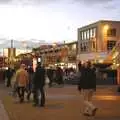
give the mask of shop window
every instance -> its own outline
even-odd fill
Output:
[[[107,50],[112,50],[116,43],[116,41],[107,41]]]
[[[96,47],[95,45],[95,41],[92,41],[92,50],[94,51]]]

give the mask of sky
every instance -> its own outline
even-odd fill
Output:
[[[0,43],[3,44],[3,41],[14,39],[14,40],[23,41],[32,41],[39,42],[41,41],[47,43],[59,42],[68,41],[73,41],[77,40],[77,28],[78,28],[96,21],[101,20],[119,20],[120,18],[120,1],[118,0],[0,0]]]

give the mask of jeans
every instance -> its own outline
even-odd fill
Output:
[[[25,87],[18,87],[17,90],[18,95],[20,99],[20,102],[23,102],[24,100]]]
[[[93,104],[92,102],[92,98],[94,93],[94,90],[92,89],[84,89],[82,92],[84,101],[85,109],[84,113],[85,112],[90,112],[91,114],[92,110],[94,110],[96,108]]]
[[[45,96],[44,87],[40,87],[42,88],[35,88],[33,93],[34,103],[37,105],[39,105],[40,102],[40,105],[40,106],[44,106],[45,104]],[[39,100],[39,92],[41,96],[41,98],[39,102]]]

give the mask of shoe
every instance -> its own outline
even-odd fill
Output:
[[[88,113],[83,113],[84,116],[92,116]]]
[[[94,108],[96,109],[93,109],[92,114],[92,116],[95,116],[96,114],[96,110],[97,112],[98,108]]]

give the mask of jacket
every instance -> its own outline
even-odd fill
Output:
[[[33,78],[33,84],[34,88],[39,88],[44,87],[45,83],[45,69],[42,67],[38,67],[37,66],[36,71]]]
[[[95,69],[93,68],[84,68],[84,66],[81,70],[81,75],[79,84],[82,90],[83,89],[96,89],[96,76]]]
[[[16,81],[18,86],[21,87],[26,87],[28,85],[29,81],[29,79],[28,74],[26,70],[20,68],[16,73]]]

